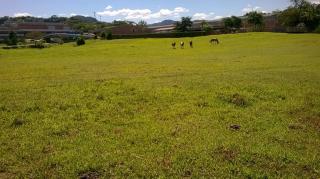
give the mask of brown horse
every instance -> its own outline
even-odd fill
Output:
[[[193,41],[191,40],[190,42],[189,40],[189,44],[192,49],[193,47]]]
[[[172,44],[172,48],[175,49],[176,47],[176,42],[173,42]]]
[[[220,43],[218,39],[216,38],[214,38],[210,40],[210,43],[213,44],[219,44]]]

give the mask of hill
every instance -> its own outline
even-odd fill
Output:
[[[161,26],[168,25],[172,25],[177,23],[177,21],[169,20],[164,20],[164,21],[157,23],[151,24],[149,25],[150,27],[155,26]]]

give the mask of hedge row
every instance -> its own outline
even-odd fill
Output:
[[[2,49],[13,49],[28,48],[37,48],[41,49],[44,48],[48,48],[52,46],[52,44],[46,43],[36,43],[38,44],[34,44],[20,45],[4,46],[3,45]]]
[[[157,33],[139,34],[116,35],[112,35],[112,39],[126,39],[143,38],[174,38],[187,37],[191,37],[204,36],[209,35],[208,33],[201,31],[197,32],[183,32],[165,33]]]

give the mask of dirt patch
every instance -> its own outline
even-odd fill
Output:
[[[223,147],[218,147],[218,148],[214,150],[213,155],[215,155],[211,157],[217,156],[217,155],[222,157],[223,160],[232,161],[234,161],[237,157],[239,155],[239,151],[235,149],[225,148],[227,147],[221,146]]]
[[[245,107],[247,106],[247,102],[244,97],[237,93],[235,94],[233,94],[232,97],[229,102],[237,106],[241,107]]]
[[[9,110],[6,106],[0,106],[0,111],[6,112],[10,112],[10,108]]]
[[[320,132],[320,114],[315,115],[307,116],[299,118],[299,120],[301,123],[311,127],[315,129]]]
[[[298,124],[291,124],[287,127],[291,130],[302,130],[304,127],[300,124],[296,123]]]
[[[200,108],[204,108],[209,107],[209,103],[207,102],[198,102],[197,101],[196,106]]]
[[[28,107],[23,111],[29,113],[33,112],[37,112],[41,111],[40,107],[36,105]]]
[[[102,94],[98,94],[100,95],[97,95],[96,99],[102,101],[105,99],[103,95]]]
[[[250,104],[249,103],[244,96],[243,96],[238,93],[236,93],[231,95],[225,94],[218,94],[218,99],[219,99],[227,103],[229,103],[239,107],[246,107]]]
[[[16,118],[12,121],[11,126],[12,127],[19,127],[26,123],[26,121],[22,118]]]
[[[236,124],[232,124],[234,125],[230,125],[230,128],[231,130],[235,130],[236,131],[241,129],[241,126]]]
[[[97,179],[101,177],[99,176],[101,176],[99,172],[94,170],[90,170],[90,171],[80,173],[79,175],[79,179]]]

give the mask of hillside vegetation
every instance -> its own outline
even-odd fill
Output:
[[[191,39],[141,39],[135,40],[87,41],[85,46],[76,47],[72,43],[41,50],[35,49],[0,50],[0,178],[65,178],[88,177],[94,178],[121,177],[208,177],[227,178],[231,177],[306,178],[320,178],[320,36],[315,34],[246,33],[215,36],[223,43],[213,46],[209,45],[209,41],[213,36],[192,38],[195,48],[171,49],[171,42],[187,41]]]

